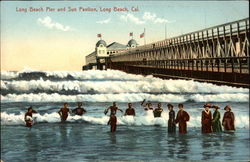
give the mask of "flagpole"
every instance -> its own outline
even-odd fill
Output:
[[[146,43],[146,39],[145,38],[146,34],[145,31],[145,27],[144,29],[144,46]]]

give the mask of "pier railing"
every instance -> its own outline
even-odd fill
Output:
[[[128,61],[132,61],[139,60],[143,58],[147,58],[147,60],[162,59],[186,59],[207,58],[238,57],[244,57],[249,56],[249,19],[247,18],[236,21],[216,26],[193,32],[185,34],[175,37],[141,46],[137,47],[137,48],[122,52],[112,57],[111,60],[114,62]]]
[[[248,18],[216,26],[185,34],[179,36],[156,42],[125,51],[110,57],[108,62],[106,64],[108,68],[120,70],[130,73],[136,74],[151,75],[158,76],[162,78],[171,78],[192,79],[202,81],[245,87],[249,87],[249,19]]]
[[[227,58],[211,58],[183,59],[179,59],[159,60],[151,60],[135,61],[123,62],[123,66],[131,66],[146,67],[166,69],[186,70],[199,71],[207,71],[218,72],[239,73],[249,73],[248,64],[249,66],[249,57],[229,57]]]

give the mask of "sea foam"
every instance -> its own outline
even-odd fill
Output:
[[[158,125],[163,127],[167,127],[168,118],[168,114],[169,113],[165,112],[162,113],[162,117],[158,118],[154,118],[152,110],[147,112],[143,113],[136,116],[123,116],[117,115],[117,120],[118,118],[117,124],[119,125],[123,125],[144,126],[144,125],[151,126]],[[96,124],[107,125],[107,123],[109,119],[109,117],[104,115],[98,117],[85,115],[81,116],[73,115],[69,115],[67,121],[72,123],[79,122],[87,123],[92,124]],[[15,114],[11,113],[9,114],[5,112],[1,112],[1,125],[25,125],[24,118],[24,112],[23,112],[19,114]],[[35,124],[42,123],[58,123],[61,121],[59,116],[57,112],[52,112],[54,113],[46,113],[42,115],[40,114],[34,114],[33,116],[35,123]],[[247,114],[237,114],[235,122],[236,126],[236,128],[242,128],[249,129],[249,118]],[[190,111],[190,120],[188,123],[188,127],[201,127],[201,117],[196,115],[196,112]]]

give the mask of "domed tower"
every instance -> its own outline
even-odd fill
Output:
[[[127,45],[128,48],[133,48],[137,47],[138,44],[137,43],[134,39],[133,39],[129,40],[129,41]]]
[[[107,46],[106,48],[107,45],[105,41],[103,40],[99,40],[96,44],[96,56],[108,56],[107,53]]]

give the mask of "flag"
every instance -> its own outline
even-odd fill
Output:
[[[97,37],[101,37],[101,34],[97,34]]]
[[[144,37],[144,33],[142,33],[141,35],[140,33],[140,38],[143,38]]]
[[[133,32],[129,32],[131,33],[128,35],[133,36]]]

